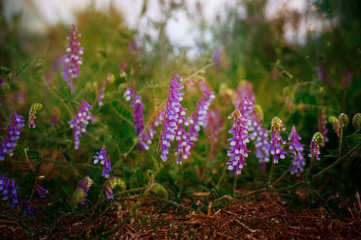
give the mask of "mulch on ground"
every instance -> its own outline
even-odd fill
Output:
[[[343,220],[334,216],[330,217],[324,209],[307,209],[302,212],[293,212],[277,197],[267,194],[262,194],[259,201],[248,202],[236,200],[232,200],[227,207],[220,209],[211,209],[208,213],[189,211],[177,212],[177,208],[172,208],[163,213],[160,212],[159,202],[151,198],[146,198],[143,204],[138,209],[135,217],[130,217],[131,208],[137,200],[126,200],[114,206],[111,210],[96,218],[85,216],[77,216],[71,213],[55,219],[50,219],[48,224],[41,223],[35,218],[30,220],[25,218],[16,220],[7,213],[5,205],[0,207],[2,211],[0,222],[0,239],[29,239],[33,233],[34,239],[157,239],[282,239],[361,239],[361,219],[349,219]],[[191,202],[186,200],[182,204],[191,208]],[[203,199],[198,199],[199,205]]]

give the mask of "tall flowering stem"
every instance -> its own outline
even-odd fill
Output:
[[[94,123],[93,117],[90,111],[93,107],[90,105],[83,99],[80,106],[78,111],[74,119],[73,120],[68,122],[73,130],[73,135],[74,139],[75,149],[79,149],[80,143],[80,139],[86,132],[87,127],[90,121],[93,125]]]
[[[249,124],[249,120],[246,116],[249,111],[253,111],[249,101],[245,97],[241,105],[241,112],[237,109],[228,117],[229,119],[234,118],[234,123],[232,127],[228,132],[233,134],[233,137],[229,139],[230,145],[230,149],[226,154],[231,158],[227,163],[229,170],[234,171],[237,175],[241,174],[244,165],[246,165],[245,160],[248,156],[248,151],[246,145],[249,141],[248,131],[247,129]]]
[[[36,126],[35,121],[36,117],[36,113],[42,110],[43,109],[43,105],[40,103],[36,103],[32,104],[29,111],[29,116],[28,123],[29,129],[32,126],[34,129]]]
[[[80,77],[79,76],[80,74],[79,69],[80,71],[80,66],[82,63],[83,59],[81,56],[83,53],[84,48],[79,45],[81,45],[78,39],[81,35],[78,31],[74,24],[73,26],[72,24],[72,30],[68,37],[66,38],[70,41],[68,45],[66,45],[66,49],[67,55],[64,56],[65,67],[65,71],[69,74],[70,78]]]
[[[250,136],[250,140],[254,140],[254,144],[256,148],[256,157],[259,159],[261,168],[263,170],[267,169],[266,168],[266,162],[269,162],[270,158],[270,149],[271,145],[269,141],[268,134],[269,131],[263,128],[261,124],[258,119],[254,118],[251,123],[250,128],[249,126]]]
[[[142,103],[141,98],[137,92],[130,105],[130,107],[134,107],[133,118],[133,126],[135,127],[135,131],[138,138],[139,142],[138,148],[140,151],[144,149],[148,150],[151,143],[151,138],[145,130],[144,119],[143,111],[145,110],[144,106]]]
[[[295,126],[292,126],[291,132],[288,138],[289,142],[290,141],[289,145],[289,149],[292,154],[293,159],[290,171],[291,171],[291,174],[296,174],[298,177],[301,173],[305,165],[305,160],[303,152],[304,147],[305,146],[298,141],[301,140],[301,139],[296,130]]]
[[[127,89],[124,95],[125,99],[128,101],[132,100],[131,104],[130,102],[130,107],[134,108],[133,115],[133,126],[135,127],[135,131],[138,138],[139,143],[138,146],[138,150],[141,151],[144,149],[148,150],[152,140],[153,136],[156,132],[154,130],[154,124],[151,125],[149,129],[149,134],[145,131],[144,118],[143,112],[145,109],[140,96],[138,93],[135,93],[135,88],[133,87],[131,88],[127,88]]]
[[[15,111],[11,116],[11,120],[4,137],[3,137],[1,146],[0,151],[0,161],[3,161],[5,158],[5,154],[9,154],[11,156],[16,146],[17,141],[19,138],[22,128],[24,125],[24,121],[22,116],[17,114]]]
[[[280,135],[280,132],[285,130],[285,127],[284,127],[281,119],[277,117],[274,117],[271,124],[271,142],[270,140],[271,146],[271,153],[274,157],[274,161],[273,162],[274,164],[278,164],[278,160],[280,159],[284,159],[286,154],[287,154],[283,149],[280,143],[284,144],[286,143],[282,138]]]
[[[100,152],[97,152],[97,155],[93,156],[94,160],[93,163],[96,164],[97,164],[99,161],[102,166],[103,164],[103,169],[102,176],[106,178],[109,178],[111,169],[111,164],[110,159],[106,154],[105,146],[103,146]]]
[[[278,164],[278,160],[280,159],[284,159],[285,157],[286,152],[284,152],[282,146],[280,146],[280,143],[285,144],[286,142],[282,139],[280,135],[280,131],[284,131],[286,127],[284,127],[281,119],[277,117],[272,118],[271,127],[271,142],[270,140],[271,146],[271,155],[273,155],[273,160],[270,172],[268,181],[267,186],[269,189],[273,189],[272,188],[271,182],[275,164]]]
[[[181,106],[180,102],[183,100],[184,92],[184,86],[178,82],[183,81],[183,78],[178,75],[178,74],[174,72],[176,78],[171,78],[170,81],[171,82],[168,94],[168,99],[165,107],[163,124],[163,128],[161,131],[161,159],[166,162],[169,151],[169,149],[176,136],[176,132],[178,128],[179,114],[181,110]]]
[[[308,177],[310,172],[312,168],[314,163],[314,159],[320,160],[319,153],[320,155],[320,152],[319,147],[323,145],[324,143],[324,139],[323,135],[319,132],[316,132],[313,136],[311,141],[310,148],[310,152],[308,155],[310,158],[310,162],[309,166],[305,175],[305,179],[309,181],[310,181]]]

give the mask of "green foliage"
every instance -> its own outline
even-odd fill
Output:
[[[57,25],[49,28],[48,35],[27,49],[23,48],[15,28],[6,23],[5,36],[0,38],[0,75],[3,80],[0,97],[4,96],[5,102],[0,109],[1,125],[1,136],[4,136],[11,112],[16,111],[26,117],[32,104],[42,102],[43,110],[38,112],[35,129],[24,128],[13,157],[8,157],[2,167],[15,179],[22,197],[31,200],[36,197],[34,185],[39,181],[39,176],[45,176],[42,182],[49,190],[48,200],[49,209],[59,209],[56,213],[46,208],[43,212],[54,218],[69,211],[99,214],[114,207],[109,201],[122,201],[133,196],[137,199],[132,208],[132,214],[144,229],[148,219],[137,215],[137,211],[148,197],[158,200],[161,212],[176,207],[178,213],[192,209],[198,212],[208,213],[210,208],[223,208],[234,198],[251,199],[252,195],[263,192],[279,192],[294,210],[304,206],[321,206],[331,213],[344,212],[343,201],[361,187],[360,170],[361,142],[359,109],[360,91],[360,17],[351,7],[359,3],[335,3],[338,1],[314,1],[319,8],[316,14],[327,13],[327,18],[340,17],[339,25],[333,25],[331,30],[322,32],[317,36],[308,33],[304,44],[288,43],[282,30],[290,18],[281,14],[277,19],[270,20],[264,15],[265,1],[244,1],[247,16],[240,17],[236,6],[230,5],[224,18],[218,18],[214,24],[206,24],[201,15],[199,21],[200,32],[210,32],[213,38],[209,43],[201,33],[200,42],[202,49],[197,59],[187,59],[187,49],[180,50],[171,44],[165,32],[166,26],[173,12],[186,8],[182,3],[161,7],[167,14],[165,20],[159,23],[153,23],[159,38],[154,40],[149,36],[139,36],[138,32],[128,29],[121,14],[111,7],[106,13],[89,8],[77,15],[76,26],[82,34],[80,40],[84,49],[84,60],[79,78],[74,78],[75,92],[63,80],[61,70],[53,68],[59,57],[64,54],[66,41],[70,26]],[[269,130],[273,116],[281,117],[287,130],[282,136],[285,140],[293,124],[300,130],[306,153],[313,134],[318,131],[317,111],[324,110],[327,116],[338,115],[342,112],[354,117],[352,123],[347,125],[345,114],[341,118],[341,137],[331,129],[331,124],[327,124],[329,141],[321,148],[321,160],[313,165],[309,160],[305,168],[309,174],[302,176],[291,175],[289,171],[292,159],[290,155],[273,167],[273,173],[269,174],[272,158],[265,172],[261,170],[252,143],[246,166],[239,177],[230,177],[227,168],[228,131],[233,123],[226,118],[235,110],[232,101],[237,95],[236,89],[243,78],[252,83],[256,98],[258,116],[262,116],[261,126]],[[126,88],[134,86],[141,96],[145,107],[145,123],[147,130],[167,95],[172,70],[184,77],[186,95],[182,105],[187,108],[188,115],[194,111],[201,91],[197,83],[202,82],[211,87],[217,96],[211,108],[219,110],[223,125],[218,139],[210,139],[207,132],[202,131],[189,159],[183,160],[182,165],[177,165],[171,151],[169,161],[163,163],[160,159],[159,128],[149,151],[137,152],[137,137],[134,131],[132,109],[123,97]],[[86,99],[92,106],[95,124],[88,126],[87,134],[82,137],[80,150],[75,151],[71,130],[68,123],[74,117],[82,99]],[[105,144],[111,160],[113,177],[108,180],[101,176],[101,166],[94,165],[92,157]],[[84,176],[90,176],[94,183],[89,192],[85,206],[77,204],[85,197],[84,192],[75,190],[78,183]],[[97,97],[102,82],[109,75],[104,94],[104,106],[98,106]],[[92,230],[92,236],[100,239],[109,237],[111,232],[105,232],[104,225]],[[217,67],[210,59],[215,48],[221,49],[221,66]],[[317,69],[321,66],[325,68],[333,87],[326,81],[321,81],[317,75]],[[341,88],[343,73],[348,70],[352,72],[352,81],[348,87]],[[103,190],[106,183],[110,184],[115,196],[113,200],[106,199]],[[128,47],[135,42],[140,44],[138,50],[132,50]],[[182,205],[184,199],[190,199],[190,207]],[[151,226],[155,232],[158,222],[151,220]],[[147,1],[144,1],[142,15],[147,9]],[[57,118],[56,124],[51,123],[52,115]],[[29,36],[25,39],[29,41],[39,38]],[[199,194],[203,198],[200,205],[197,201]],[[335,117],[333,124],[339,124],[339,120]],[[41,58],[35,57],[41,53]]]

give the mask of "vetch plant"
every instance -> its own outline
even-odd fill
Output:
[[[305,146],[298,141],[302,139],[301,138],[296,131],[296,129],[294,125],[293,125],[289,136],[288,139],[290,141],[289,145],[289,149],[292,154],[293,162],[292,160],[292,165],[290,170],[291,174],[296,174],[298,177],[301,174],[305,165],[305,161],[303,151]]]
[[[64,70],[68,73],[71,78],[75,78],[80,76],[80,72],[79,71],[82,64],[83,59],[81,56],[83,53],[84,49],[81,45],[78,39],[81,35],[78,31],[74,24],[73,26],[72,24],[72,30],[68,37],[66,38],[70,41],[68,45],[66,45],[66,49],[67,55],[64,56],[65,68]]]
[[[94,122],[92,114],[90,111],[93,107],[90,105],[83,99],[76,115],[74,119],[73,120],[68,122],[73,130],[74,143],[76,151],[78,148],[79,150],[80,143],[80,139],[86,132],[87,127],[90,121],[93,125],[95,123]]]
[[[105,148],[105,146],[103,146],[100,152],[97,152],[98,156],[97,155],[93,156],[94,160],[93,163],[96,164],[97,164],[99,161],[102,166],[103,164],[103,169],[102,176],[106,178],[109,178],[109,176],[111,169],[111,164],[109,156],[108,158],[107,156]]]
[[[36,114],[43,109],[43,105],[40,103],[35,103],[33,104],[32,104],[29,111],[29,116],[28,123],[29,129],[32,126],[34,129],[36,126],[35,122],[36,116]]]
[[[184,80],[176,72],[173,73],[177,76],[170,79],[171,84],[170,85],[168,95],[168,99],[165,108],[163,124],[163,128],[161,131],[161,159],[166,162],[169,151],[169,149],[176,136],[176,132],[178,128],[179,113],[182,115],[186,115],[181,112],[181,106],[180,102],[183,100],[184,92],[184,86],[178,82],[180,82]]]
[[[230,145],[230,150],[226,153],[231,159],[227,162],[228,170],[234,170],[237,175],[241,174],[244,165],[246,165],[245,160],[248,156],[249,151],[246,146],[249,141],[248,130],[247,130],[249,122],[246,116],[252,109],[251,103],[245,98],[244,98],[240,108],[241,108],[241,112],[237,109],[227,118],[234,119],[234,123],[232,127],[228,132],[233,134],[233,137],[229,139]]]
[[[11,116],[11,120],[4,137],[3,137],[1,146],[0,151],[0,161],[3,161],[5,158],[5,154],[12,156],[13,150],[15,149],[17,141],[19,138],[22,128],[24,125],[24,121],[22,116],[17,114],[15,111]]]

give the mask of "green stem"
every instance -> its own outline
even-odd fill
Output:
[[[275,163],[274,165],[274,159],[273,159],[270,172],[269,178],[267,184],[267,188],[271,189],[272,187],[271,183],[272,179],[272,176],[274,171],[274,167]]]
[[[309,174],[310,173],[314,163],[314,156],[316,155],[312,154],[312,157],[311,157],[309,166],[305,175],[304,175],[305,177],[304,178],[306,181],[307,183]]]
[[[340,157],[341,153],[342,146],[343,132],[343,126],[341,126],[340,129],[339,145],[338,152],[338,159]]]
[[[236,196],[235,195],[237,183],[237,178],[238,174],[237,173],[234,177],[233,187],[232,192],[232,197]]]
[[[339,158],[334,162],[323,169],[317,173],[313,175],[314,177],[322,175],[327,171],[335,166],[341,162],[349,157],[354,152],[360,147],[361,147],[361,143],[360,143],[355,146],[348,152],[343,156],[340,158]]]
[[[227,166],[228,165],[226,165],[223,170],[222,174],[218,182],[215,187],[217,189],[223,180],[226,174]]]
[[[273,182],[272,186],[273,184],[273,186],[277,184],[275,183],[278,183],[282,178],[286,176],[286,174],[291,170],[289,169],[287,170],[274,182]]]

